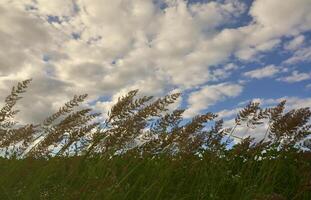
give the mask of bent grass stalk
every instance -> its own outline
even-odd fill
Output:
[[[83,102],[87,95],[75,96],[55,113],[36,126],[27,133],[27,144],[20,136],[21,131],[15,127],[16,124],[12,122],[16,113],[13,109],[17,101],[28,86],[29,81],[18,84],[7,98],[5,106],[1,109],[0,132],[0,144],[3,149],[11,149],[4,160],[0,158],[1,190],[5,190],[0,197],[13,199],[28,198],[80,198],[133,199],[179,199],[196,197],[200,199],[257,199],[258,195],[265,200],[276,194],[285,198],[311,198],[310,189],[305,189],[305,182],[311,181],[311,161],[309,152],[303,152],[295,146],[296,142],[311,134],[309,122],[311,115],[309,107],[284,112],[285,101],[269,109],[262,109],[258,103],[250,103],[238,113],[234,127],[227,133],[219,123],[217,129],[210,129],[209,123],[216,126],[215,115],[211,113],[199,114],[187,123],[183,124],[182,111],[169,111],[168,106],[176,101],[180,94],[172,94],[155,100],[151,97],[137,97],[138,90],[132,91],[120,98],[101,125],[97,126],[98,115],[92,113],[91,109],[80,109],[79,104]],[[264,119],[269,119],[263,140],[270,139],[266,142],[252,143],[252,138],[243,138],[236,136],[237,126],[243,122],[252,127],[261,124]],[[230,138],[240,139],[231,148],[227,148]],[[140,134],[152,135],[142,143],[138,141]],[[71,137],[68,142],[66,135]]]

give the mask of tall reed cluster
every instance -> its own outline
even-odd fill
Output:
[[[6,97],[4,105],[0,111],[0,148],[4,157],[27,158],[25,157],[44,158],[61,156],[80,155],[91,157],[96,155],[105,156],[113,156],[123,154],[133,154],[139,156],[151,156],[168,155],[174,157],[198,156],[211,152],[219,156],[226,153],[227,147],[234,137],[242,140],[232,147],[238,155],[248,156],[252,151],[259,155],[263,150],[292,151],[301,151],[297,143],[311,134],[309,121],[311,116],[311,112],[309,108],[296,109],[285,112],[285,100],[274,107],[262,109],[258,103],[251,102],[236,115],[234,128],[223,128],[223,120],[215,120],[218,116],[210,112],[196,116],[190,120],[184,120],[182,116],[184,109],[171,110],[167,108],[178,99],[180,93],[171,94],[155,100],[152,96],[138,97],[138,90],[134,90],[119,98],[117,103],[112,107],[106,120],[99,123],[97,119],[101,115],[89,108],[79,107],[87,99],[87,94],[75,96],[67,102],[55,113],[43,120],[38,124],[19,124],[13,119],[19,111],[14,109],[16,104],[29,85],[32,80],[25,80],[12,87],[11,94]],[[244,126],[247,130],[252,129],[264,123],[268,125],[265,131],[263,140],[256,142],[250,137],[244,139],[237,137],[237,127]]]

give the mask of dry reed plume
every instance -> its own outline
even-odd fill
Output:
[[[153,155],[166,154],[174,156],[189,156],[202,154],[207,151],[222,152],[230,142],[230,138],[235,137],[242,140],[233,147],[238,152],[244,152],[252,150],[257,152],[274,147],[283,150],[297,148],[297,143],[310,134],[310,126],[309,121],[311,113],[309,108],[296,109],[285,112],[285,100],[274,107],[262,109],[258,103],[251,102],[236,115],[234,128],[223,129],[223,120],[214,121],[217,115],[211,113],[207,113],[194,117],[186,123],[182,117],[184,110],[180,109],[169,111],[168,106],[176,101],[180,94],[172,94],[153,100],[152,96],[137,97],[138,90],[134,90],[119,98],[117,103],[112,107],[107,119],[102,123],[95,121],[100,114],[89,108],[80,108],[79,105],[85,101],[87,94],[76,96],[65,104],[58,111],[45,119],[39,124],[22,125],[13,120],[18,111],[14,107],[32,80],[25,80],[13,87],[10,95],[6,97],[5,103],[0,112],[0,145],[5,157],[15,157],[19,158],[32,157],[41,157],[79,155],[114,155],[126,152],[141,155]],[[263,140],[256,142],[250,137],[243,139],[236,136],[237,126],[246,126],[246,131],[267,122],[268,126]]]

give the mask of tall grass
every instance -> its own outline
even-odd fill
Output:
[[[120,99],[112,108],[106,120],[98,123],[99,114],[88,108],[79,109],[79,105],[84,101],[87,95],[76,96],[57,111],[39,124],[18,124],[14,120],[15,113],[14,107],[31,80],[26,80],[13,88],[0,113],[0,147],[3,153],[0,163],[0,199],[196,199],[311,199],[311,155],[308,151],[303,152],[297,143],[311,134],[309,121],[311,114],[309,107],[285,112],[285,100],[274,107],[264,109],[257,103],[251,102],[237,114],[234,127],[227,129],[222,126],[223,120],[215,121],[216,115],[212,113],[207,113],[197,116],[183,124],[182,110],[169,111],[167,107],[175,101],[181,94],[172,94],[155,100],[151,97],[137,97],[138,90],[131,91]],[[237,133],[236,127],[243,126],[250,129],[267,122],[268,128],[264,132],[265,138],[257,143],[251,137],[245,138],[231,148],[227,148]]]
[[[244,161],[236,158],[231,155],[221,158],[206,154],[202,157],[190,157],[179,159],[163,156],[155,158],[134,156],[129,154],[115,157],[113,159],[94,157],[86,159],[78,156],[65,158],[37,159],[28,158],[21,160],[0,160],[0,183],[1,187],[0,198],[5,199],[307,199],[311,199],[310,184],[310,159],[296,159],[297,155],[286,153],[286,156],[270,160],[266,159],[260,161],[248,160]]]

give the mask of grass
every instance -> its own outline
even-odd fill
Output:
[[[263,109],[257,102],[250,102],[236,115],[234,128],[223,128],[223,120],[216,120],[217,115],[212,113],[198,114],[186,123],[183,118],[184,109],[168,110],[168,106],[176,101],[180,94],[172,94],[154,100],[149,96],[136,97],[138,90],[134,90],[119,98],[104,121],[98,122],[99,113],[93,112],[91,108],[78,108],[88,95],[80,95],[67,102],[56,112],[45,119],[41,123],[18,125],[14,118],[18,112],[14,107],[27,87],[31,80],[25,80],[12,89],[11,93],[5,100],[5,104],[0,110],[0,199],[75,199],[131,199],[136,200],[161,199],[184,200],[188,199],[217,200],[237,199],[242,200],[284,200],[311,199],[311,152],[301,152],[301,141],[311,135],[311,111],[308,107],[285,111],[285,100],[273,107]],[[263,139],[257,142],[250,137],[240,139],[240,143],[232,145],[231,137],[240,138],[235,135],[240,125],[247,131],[263,124],[267,125]],[[135,144],[137,138],[146,138],[140,145]]]
[[[0,182],[1,188],[0,199],[130,199],[213,199],[311,199],[311,192],[307,189],[311,171],[311,159],[306,159],[307,154],[287,153],[276,159],[252,160],[245,160],[238,158],[229,152],[225,157],[219,158],[207,153],[201,157],[193,156],[177,158],[162,156],[155,158],[146,157],[140,158],[131,154],[127,154],[110,159],[97,157],[87,158],[81,156],[45,159],[37,159],[29,158],[21,160],[5,159],[0,159]]]

